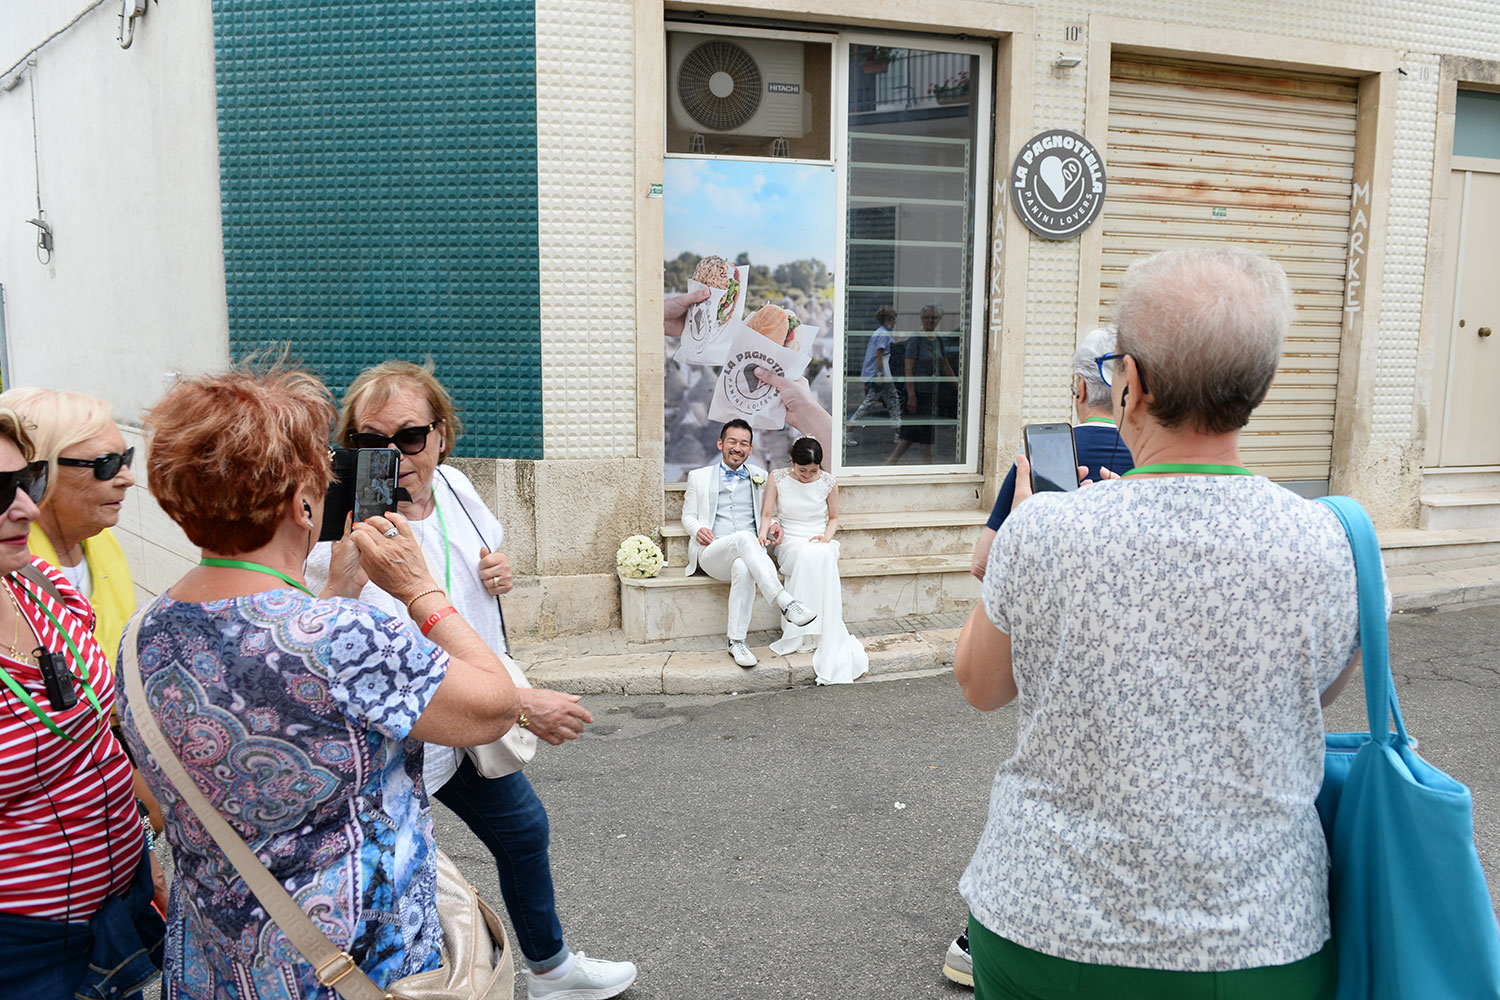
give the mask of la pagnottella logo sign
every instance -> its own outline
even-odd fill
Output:
[[[1106,179],[1102,160],[1097,151],[1083,136],[1068,130],[1054,129],[1037,134],[1025,144],[1015,159],[1011,171],[1011,197],[1014,209],[1028,228],[1044,238],[1062,240],[1077,236],[1097,218],[1102,208],[1106,187]]]

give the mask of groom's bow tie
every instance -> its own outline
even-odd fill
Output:
[[[735,479],[748,479],[748,470],[742,466],[737,469],[731,469],[721,463],[721,472],[725,481],[732,481]]]

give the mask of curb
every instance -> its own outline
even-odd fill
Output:
[[[524,646],[517,651],[531,685],[577,694],[675,695],[690,694],[738,694],[815,685],[812,652],[799,652],[783,658],[763,646],[752,649],[761,662],[752,669],[739,668],[723,651],[672,651],[550,658],[527,662]],[[960,629],[951,628],[873,636],[863,639],[870,663],[870,672],[854,683],[866,683],[894,675],[951,668]]]

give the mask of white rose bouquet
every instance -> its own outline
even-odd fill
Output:
[[[617,567],[623,576],[634,579],[656,578],[665,561],[662,551],[649,537],[637,534],[624,539],[617,550]]]

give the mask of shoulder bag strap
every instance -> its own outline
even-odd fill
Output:
[[[277,879],[267,869],[213,805],[207,801],[165,739],[155,719],[144,690],[137,663],[137,636],[143,618],[157,606],[154,601],[132,619],[124,636],[118,664],[133,711],[135,725],[158,767],[179,793],[277,925],[314,969],[319,983],[336,991],[344,1000],[384,1000],[386,994],[356,964],[348,953],[341,950],[315,925]]]
[[[495,547],[490,545],[489,540],[479,528],[474,518],[467,508],[462,498],[452,487],[443,471],[441,465],[435,469],[450,493],[483,543],[491,552],[495,551]],[[502,640],[505,644],[507,653],[510,650],[502,605],[499,595],[495,595],[495,599]]]
[[[20,570],[19,574],[40,588],[59,605],[66,606],[65,602],[53,582],[33,564],[29,563]]]
[[[1360,504],[1351,498],[1342,496],[1326,496],[1318,499],[1335,513],[1345,529],[1353,554],[1357,578],[1362,666],[1369,727],[1373,739],[1382,740],[1389,733],[1392,716],[1400,742],[1408,742],[1389,664],[1388,626],[1381,571],[1381,556],[1375,529],[1367,513]]]

